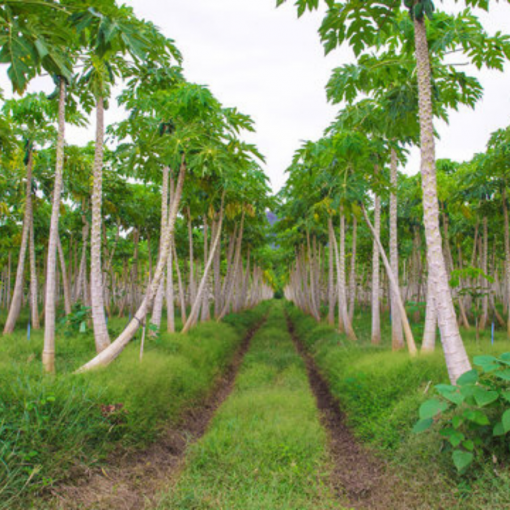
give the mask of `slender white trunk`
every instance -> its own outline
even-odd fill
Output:
[[[315,262],[314,255],[312,251],[310,240],[310,235],[307,229],[307,240],[308,258],[309,280],[310,284],[309,289],[309,296],[312,314],[318,322],[320,319],[320,315],[317,302],[316,303],[315,280],[314,270],[315,268]]]
[[[36,330],[40,329],[38,306],[38,290],[37,275],[35,251],[34,233],[33,206],[32,208],[32,215],[30,223],[29,251],[30,265],[30,297],[31,319],[32,328]]]
[[[165,283],[165,279],[163,275],[155,299],[153,313],[151,319],[151,323],[155,329],[150,329],[150,336],[156,336],[160,328],[164,297]],[[168,166],[164,166],[162,170],[162,185],[161,208],[161,236],[165,230],[168,217],[168,201],[169,179],[169,170]],[[162,243],[160,239],[159,252],[159,257],[160,255]]]
[[[482,297],[482,314],[480,318],[479,328],[484,330],[489,319],[488,315],[489,311],[489,295],[488,295],[490,291],[487,280],[485,278],[481,277],[482,288],[484,293]],[[488,221],[487,216],[484,216],[483,221],[483,241],[482,264],[482,270],[486,276],[488,273]]]
[[[225,277],[219,293],[218,295],[219,299],[219,309],[218,313],[215,313],[215,318],[218,318],[220,314],[223,309],[230,284],[231,280],[233,276],[233,261],[238,231],[238,224],[236,223],[234,227],[234,232],[230,238],[229,245],[227,251],[227,268]]]
[[[77,284],[77,290],[76,295],[78,300],[81,297],[84,304],[88,305],[87,292],[86,278],[87,268],[87,255],[88,239],[90,227],[84,215],[83,215],[82,219],[84,224],[82,230],[82,252],[79,272]]]
[[[239,231],[238,238],[237,237],[234,259],[232,266],[232,277],[226,290],[226,294],[224,304],[222,311],[217,319],[219,322],[227,314],[229,310],[235,283],[236,283],[238,270],[241,257],[242,244],[244,229],[245,212],[243,208]]]
[[[356,341],[357,339],[351,324],[348,313],[347,306],[345,276],[345,217],[342,210],[340,212],[340,246],[338,247],[334,233],[332,234],[337,263],[337,285],[338,291],[339,313],[342,319],[344,330],[350,339]],[[330,223],[330,228],[332,229],[332,223]]]
[[[178,288],[180,303],[180,308],[181,318],[183,325],[185,324],[187,317],[186,307],[185,292],[181,273],[179,263],[177,252],[174,240],[172,238],[172,245],[175,262],[175,265],[178,283]]]
[[[505,256],[505,292],[506,296],[505,303],[507,303],[507,309],[508,313],[507,320],[507,335],[510,339],[510,306],[508,306],[508,301],[510,297],[510,233],[509,218],[507,200],[506,182],[503,182],[502,197],[504,224],[504,234]]]
[[[372,325],[371,338],[372,344],[380,344],[381,340],[380,311],[380,257],[376,239],[380,237],[381,222],[380,207],[380,197],[375,194],[374,203],[374,229],[375,231],[373,245],[372,276]]]
[[[214,263],[213,267],[214,277],[214,317],[217,318],[221,310],[220,296],[221,292],[221,237],[219,238],[219,244],[214,256]]]
[[[4,335],[11,334],[14,330],[22,305],[23,298],[24,276],[26,254],[29,241],[30,225],[32,214],[32,182],[33,154],[30,146],[28,150],[26,191],[25,206],[22,234],[18,262],[14,290],[9,309],[8,315],[3,332]]]
[[[145,319],[158,288],[166,266],[170,246],[170,242],[173,235],[177,215],[181,198],[186,169],[185,165],[183,160],[180,170],[174,198],[173,202],[170,208],[169,217],[165,231],[163,235],[164,239],[161,252],[154,274],[154,278],[147,290],[146,294],[134,316],[120,336],[109,346],[90,361],[81,367],[77,372],[81,373],[97,367],[106,365],[112,362],[125,348],[134,336]]]
[[[414,18],[415,36],[415,48],[417,67],[419,102],[421,167],[425,234],[427,243],[427,253],[429,273],[434,289],[435,303],[442,343],[449,375],[451,382],[455,383],[462,374],[471,369],[471,365],[461,338],[456,319],[441,243],[441,235],[439,225],[439,214],[436,179],[435,152],[432,99],[431,76],[428,44],[424,19]]]
[[[350,269],[349,286],[349,319],[352,325],[353,322],[355,306],[356,298],[356,262],[357,240],[357,218],[353,214],[352,235],[351,265]]]
[[[196,293],[195,285],[194,272],[194,261],[193,238],[193,231],[191,213],[189,205],[187,209],[188,213],[188,225],[189,247],[189,286],[188,290],[189,294],[189,303],[190,305],[194,302]]]
[[[166,291],[167,313],[167,331],[171,333],[175,332],[175,316],[174,293],[173,270],[173,248],[171,245],[168,256],[167,268]]]
[[[209,290],[207,282],[203,292],[203,299],[201,313],[201,321],[204,322],[210,320],[210,311],[209,294]],[[208,259],[208,226],[207,217],[204,213],[204,226],[203,230],[204,234],[204,265]],[[211,235],[215,234],[211,231]],[[210,238],[213,239],[213,237]]]
[[[425,324],[421,350],[423,352],[433,352],[435,349],[436,338],[437,322],[437,318],[435,310],[433,287],[431,278],[428,278],[427,285],[427,294]]]
[[[224,196],[223,194],[220,212],[220,217],[216,235],[209,255],[197,293],[196,297],[191,310],[187,321],[183,328],[182,333],[187,333],[191,327],[195,325],[197,321],[199,309],[202,301],[205,288],[207,284],[207,280],[214,258],[214,254],[219,244],[219,240],[221,236],[221,230],[223,219],[223,204]]]
[[[175,332],[175,303],[174,290],[173,267],[173,235],[172,235],[169,246],[167,266],[166,291],[167,313],[167,331],[171,333]],[[169,178],[169,202],[171,208],[174,198],[174,178],[170,173]]]
[[[70,287],[68,273],[66,269],[64,254],[60,238],[58,235],[57,240],[57,249],[59,257],[62,277],[63,281],[64,298],[64,302],[65,310],[66,315],[71,315],[72,311]]]
[[[364,207],[362,207],[366,222],[371,232],[384,264],[386,271],[392,290],[395,294],[396,298],[396,302],[399,308],[402,319],[405,336],[409,353],[414,356],[417,352],[416,346],[410,325],[407,316],[404,305],[401,298],[400,291],[396,280],[392,272],[391,266],[388,260],[381,243],[380,238],[375,228],[371,223]]]
[[[459,308],[461,320],[464,325],[464,327],[469,328],[470,326],[468,318],[465,310],[464,301],[461,291],[464,287],[462,277],[458,280],[460,281],[458,297]],[[462,253],[460,243],[458,246],[458,255],[459,269],[462,269],[464,264],[463,263]]]
[[[103,163],[104,112],[104,102],[102,97],[98,97],[96,107],[96,137],[93,179],[92,206],[91,247],[91,280],[90,284],[91,300],[91,309],[96,349],[98,353],[105,349],[110,343],[105,314],[102,276],[101,253],[102,195]]]
[[[334,244],[333,246],[334,233],[332,225],[332,219],[328,217],[328,225],[329,237],[328,250],[329,254],[328,281],[328,323],[334,327],[335,321],[335,306],[336,302],[335,297],[334,270]]]
[[[397,196],[396,192],[398,183],[397,160],[397,155],[395,149],[391,148],[391,185],[393,189],[390,195],[390,258],[392,271],[397,283],[397,287],[399,287],[399,260],[398,251],[397,228]],[[391,290],[391,306],[392,328],[392,346],[393,350],[398,350],[404,348],[404,341],[402,327],[402,320],[397,302],[397,295]]]

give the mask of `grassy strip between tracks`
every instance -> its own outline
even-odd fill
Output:
[[[253,338],[251,347],[245,358],[232,393],[213,420],[207,434],[191,448],[180,478],[161,502],[159,509],[206,509],[253,510],[316,509],[337,508],[327,484],[327,472],[326,435],[320,424],[316,404],[309,387],[304,363],[295,350],[287,330],[282,304],[275,304],[266,323]]]
[[[422,508],[431,509],[445,508],[478,510],[482,508],[497,510],[510,509],[510,472],[508,468],[496,468],[491,461],[480,463],[468,476],[459,476],[453,466],[449,454],[443,455],[440,450],[441,439],[438,433],[415,435],[410,432],[418,417],[420,403],[431,397],[433,385],[448,381],[444,358],[440,343],[433,355],[421,355],[412,360],[406,352],[392,352],[389,331],[383,340],[383,346],[372,346],[363,334],[359,343],[353,343],[330,326],[316,321],[289,303],[285,305],[294,326],[296,333],[312,356],[329,385],[332,392],[338,399],[354,432],[362,441],[376,449],[384,457],[394,464],[396,471],[411,491],[421,495]],[[488,354],[496,355],[510,350],[504,332],[498,333],[493,346],[490,342],[490,332],[484,334],[478,344],[474,338],[474,333],[464,331],[463,336],[469,355]],[[363,332],[370,325],[357,320],[354,324],[355,330]]]
[[[184,410],[194,406],[208,394],[218,376],[224,372],[248,331],[258,323],[266,313],[268,305],[264,304],[254,310],[227,316],[222,323],[211,322],[198,325],[187,335],[163,333],[158,339],[147,339],[143,363],[139,359],[139,340],[132,343],[120,357],[109,367],[79,376],[69,373],[82,362],[83,351],[89,351],[94,339],[79,336],[58,339],[61,371],[55,377],[43,375],[40,359],[42,334],[34,335],[28,343],[22,331],[1,339],[0,346],[0,508],[28,508],[27,500],[45,493],[54,485],[103,460],[112,449],[129,447],[140,448],[157,438],[158,432],[168,423],[175,423]]]

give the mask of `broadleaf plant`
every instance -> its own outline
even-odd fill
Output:
[[[489,455],[495,460],[509,454],[509,450],[504,437],[510,430],[510,353],[505,353],[498,357],[489,355],[477,356],[472,360],[476,368],[465,373],[457,381],[456,385],[439,384],[434,387],[438,395],[424,402],[419,409],[419,420],[413,428],[413,433],[422,433],[437,424],[440,428],[439,434],[443,437],[444,445],[443,451],[451,453],[453,462],[459,474],[464,474],[477,458]]]

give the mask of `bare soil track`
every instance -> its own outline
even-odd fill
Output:
[[[127,510],[140,510],[153,506],[157,501],[158,493],[168,486],[180,468],[188,446],[202,437],[205,433],[216,411],[231,393],[239,368],[248,349],[252,338],[266,320],[262,320],[259,324],[252,328],[246,336],[225,373],[217,382],[209,395],[202,404],[186,411],[181,418],[177,427],[166,429],[155,443],[143,451],[125,452],[112,455],[106,466],[88,471],[84,475],[82,469],[78,476],[66,484],[53,489],[51,507],[61,510],[100,510],[104,509]]]
[[[335,492],[343,504],[347,500],[350,508],[358,509],[397,510],[408,510],[421,508],[415,496],[405,491],[405,486],[384,462],[359,443],[347,426],[338,401],[332,394],[326,381],[320,372],[312,357],[306,350],[296,334],[292,323],[287,315],[288,329],[298,352],[302,357],[305,363],[311,388],[316,399],[322,425],[326,429],[329,440],[329,453],[332,463],[330,481]]]

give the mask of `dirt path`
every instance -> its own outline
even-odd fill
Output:
[[[106,466],[92,470],[74,480],[72,485],[59,486],[52,494],[51,508],[62,510],[78,509],[83,510],[141,510],[155,504],[158,493],[169,484],[170,480],[180,468],[188,446],[203,436],[216,411],[231,393],[240,366],[255,333],[264,324],[265,318],[247,334],[225,373],[202,404],[191,409],[182,416],[179,426],[165,430],[157,441],[146,450],[113,455]]]
[[[340,409],[339,402],[332,394],[327,383],[319,371],[312,357],[306,350],[295,333],[292,322],[287,318],[288,328],[297,350],[305,362],[311,388],[315,396],[320,414],[320,419],[329,436],[329,452],[332,462],[331,482],[335,492],[341,501],[347,499],[352,508],[356,509],[399,510],[408,510],[419,507],[410,495],[406,493],[402,485],[402,481],[397,478],[381,460],[377,458],[357,441],[345,423],[345,419]]]

